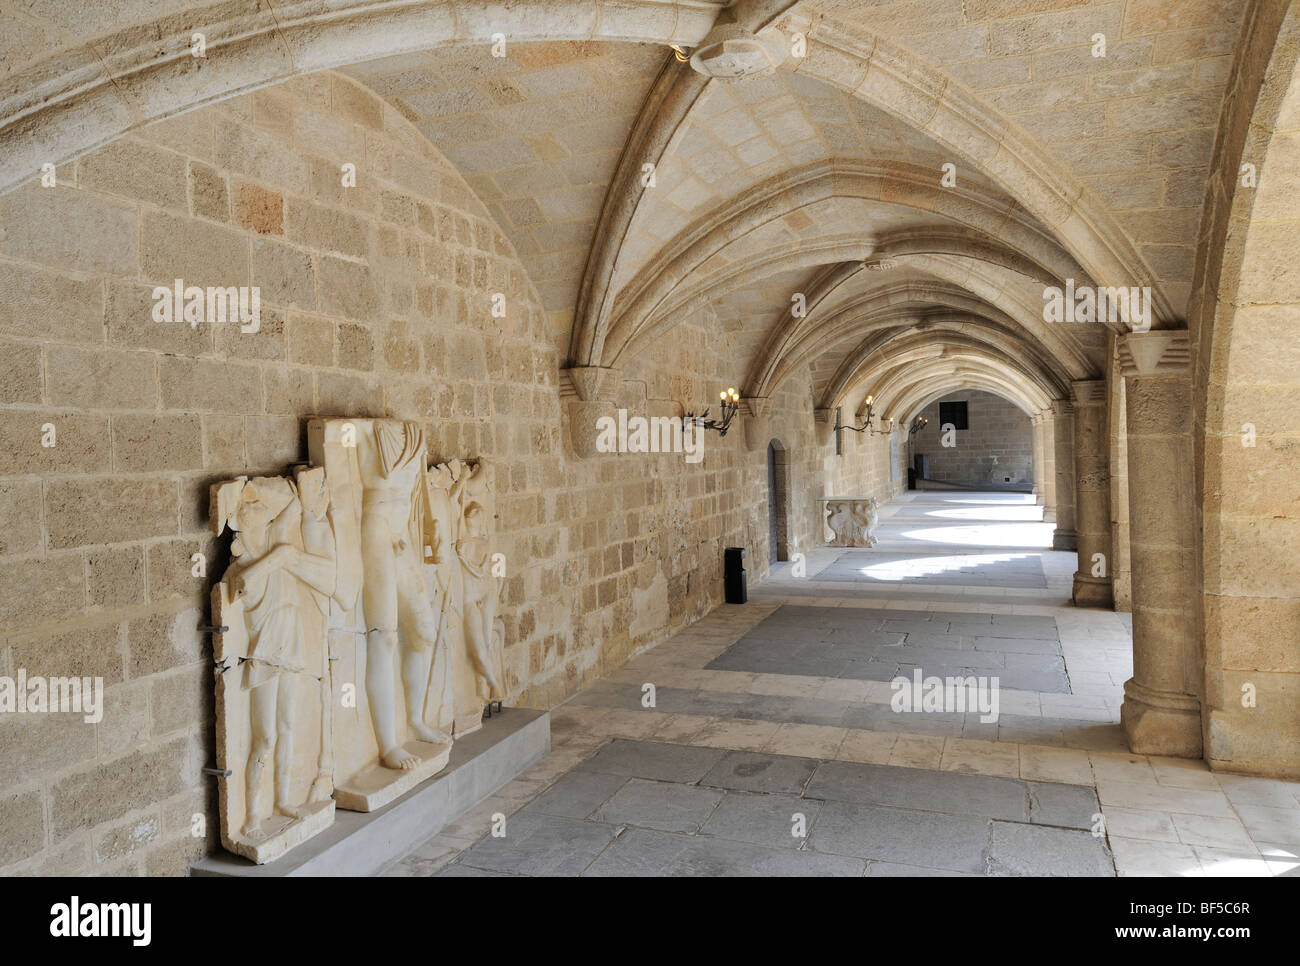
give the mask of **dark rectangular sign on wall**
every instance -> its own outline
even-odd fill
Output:
[[[967,401],[956,401],[952,402],[939,402],[939,416],[940,428],[950,424],[957,430],[965,430],[969,429],[968,420]]]

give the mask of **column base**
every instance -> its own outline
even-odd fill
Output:
[[[1132,678],[1123,685],[1125,695],[1121,710],[1121,724],[1125,732],[1131,752],[1138,754],[1188,758],[1201,758],[1203,754],[1200,701],[1192,695],[1154,690],[1140,685]]]
[[[1069,530],[1058,528],[1054,531],[1053,538],[1053,550],[1077,551],[1077,532],[1073,530]]]
[[[1072,599],[1075,606],[1084,607],[1113,608],[1114,602],[1112,578],[1096,578],[1076,571],[1073,578],[1073,586]]]

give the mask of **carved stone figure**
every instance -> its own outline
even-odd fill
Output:
[[[875,530],[878,520],[878,501],[873,497],[865,499],[826,500],[826,524],[833,536],[828,542],[834,546],[857,547],[872,547],[876,542]]]
[[[457,713],[455,657],[463,648],[463,590],[462,569],[456,549],[460,512],[459,498],[461,476],[465,468],[459,459],[447,464],[440,464],[428,473],[426,510],[428,515],[426,565],[429,572],[427,580],[437,624],[437,647],[426,704],[426,719],[433,721],[441,730],[454,731]]]
[[[450,735],[425,724],[422,719],[437,629],[421,572],[424,540],[423,511],[425,497],[425,442],[422,430],[414,423],[375,419],[368,432],[358,434],[356,449],[362,481],[361,553],[363,565],[362,597],[367,629],[367,665],[366,686],[383,763],[390,768],[412,768],[417,760],[398,743],[398,711],[393,688],[398,659],[405,692],[407,733],[417,739],[438,744],[450,742]]]
[[[495,644],[494,623],[500,590],[500,579],[491,573],[493,561],[490,533],[494,506],[486,463],[480,459],[468,475],[461,496],[462,505],[461,524],[456,544],[456,551],[464,571],[463,611],[466,652],[471,662],[476,685],[475,693],[478,706],[504,699],[504,657]]]
[[[310,466],[297,466],[291,477],[240,478],[212,487],[213,531],[233,530],[232,563],[213,593],[218,681],[218,765],[231,773],[221,779],[222,838],[228,849],[263,863],[330,825],[336,806],[363,812],[382,807],[446,766],[454,739],[482,727],[484,705],[505,699],[504,624],[497,614],[502,575],[493,552],[495,505],[487,464],[456,460],[428,469],[425,434],[418,424],[394,419],[322,419],[308,423]]]
[[[325,633],[328,600],[334,591],[336,564],[332,532],[325,513],[326,499],[322,470],[297,472],[296,483],[282,477],[241,478],[213,487],[212,528],[218,535],[228,526],[237,533],[231,547],[235,561],[213,593],[215,618],[222,629],[214,645],[218,674],[218,766],[232,771],[221,783],[222,838],[229,849],[263,862],[330,824],[333,815],[331,738],[329,725],[330,691]],[[248,723],[245,730],[230,725],[239,719]]]
[[[356,704],[336,716],[336,742],[339,752],[336,798],[342,807],[363,811],[380,807],[445,766],[452,744],[441,706],[447,690],[444,667],[435,659],[440,648],[439,622],[426,585],[426,550],[432,538],[424,433],[417,424],[393,419],[330,419],[309,423],[309,449],[313,462],[324,465],[331,488],[331,506],[336,517],[348,523],[338,526],[342,606],[334,619],[338,685],[356,691]]]

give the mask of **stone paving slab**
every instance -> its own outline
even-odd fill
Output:
[[[1091,787],[1041,782],[1027,782],[1030,798],[1030,819],[1033,824],[1088,830],[1093,826],[1096,816],[1101,810],[1095,791]]]
[[[590,876],[722,877],[749,876],[765,877],[788,876],[863,876],[867,862],[853,857],[818,854],[814,852],[765,847],[717,838],[683,836],[633,828],[620,836],[584,874]]]
[[[973,873],[933,869],[922,867],[873,860],[868,863],[866,877],[980,877],[978,873]]]
[[[1030,793],[1025,782],[1015,779],[828,760],[820,764],[805,793],[805,797],[824,800],[909,808],[960,815],[981,816],[1027,822],[1030,817]]]
[[[1088,831],[1098,801],[1091,787],[922,769],[705,748],[654,741],[614,739],[506,820],[504,837],[486,835],[437,874],[449,876],[496,875],[817,876],[1016,875],[1114,875],[1106,843]]]
[[[950,612],[913,612],[855,608],[781,605],[705,665],[706,669],[889,682],[898,676],[909,677],[918,668],[924,677],[997,677],[1001,687],[1050,693],[1072,693],[1055,621],[1048,617]]]
[[[732,791],[727,793],[712,815],[700,830],[703,834],[775,848],[797,849],[804,843],[804,836],[796,836],[796,816],[801,817],[805,832],[813,826],[822,806],[820,802],[801,798],[796,795],[783,795]]]
[[[588,817],[610,798],[631,779],[621,775],[580,770],[574,770],[560,778],[530,804],[531,809],[554,815],[579,819]]]
[[[990,874],[996,876],[1115,876],[1113,860],[1101,841],[1087,832],[992,821],[990,841]]]
[[[591,816],[594,821],[615,825],[626,825],[663,831],[694,832],[711,816],[725,793],[719,790],[671,782],[659,782],[633,778],[628,780],[614,795]]]
[[[699,781],[726,753],[721,749],[655,742],[646,742],[617,739],[605,745],[594,755],[581,763],[578,769],[660,781],[689,783]]]
[[[1032,714],[1016,714],[1001,710],[997,722],[984,722],[979,711],[898,713],[884,702],[808,698],[663,687],[658,689],[657,712],[708,716],[741,721],[789,722],[894,734],[957,737],[1123,753],[1127,748],[1121,727],[1113,721]],[[641,711],[639,685],[613,684],[599,693],[610,695],[608,699],[585,693],[567,703],[575,707],[599,707]]]
[[[507,819],[505,836],[496,837],[489,833],[464,852],[456,864],[472,866],[479,869],[533,876],[579,876],[600,854],[619,832],[616,826],[549,815],[536,811],[522,810]]]
[[[788,756],[736,751],[728,751],[701,780],[701,784],[727,789],[769,793],[785,793],[799,795],[803,793],[818,766],[818,760]]]
[[[826,803],[808,842],[813,850],[974,874],[987,873],[989,835],[987,819],[950,815],[836,801]]]

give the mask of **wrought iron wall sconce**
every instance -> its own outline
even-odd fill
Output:
[[[909,430],[909,438],[914,435],[928,424],[928,418],[917,416]]]
[[[739,395],[733,386],[719,392],[722,415],[720,420],[709,419],[709,409],[706,409],[698,416],[693,413],[687,413],[683,421],[685,423],[694,422],[697,427],[710,430],[716,430],[720,436],[725,436],[734,418],[739,410]]]
[[[875,435],[875,430],[872,425],[874,395],[868,395],[864,401],[865,411],[865,420],[862,426],[855,426],[851,424],[845,424],[841,422],[841,413],[840,408],[836,406],[834,430],[836,434],[836,455],[842,454],[842,445],[840,439],[841,430],[849,430],[859,433],[866,432],[870,435]]]

